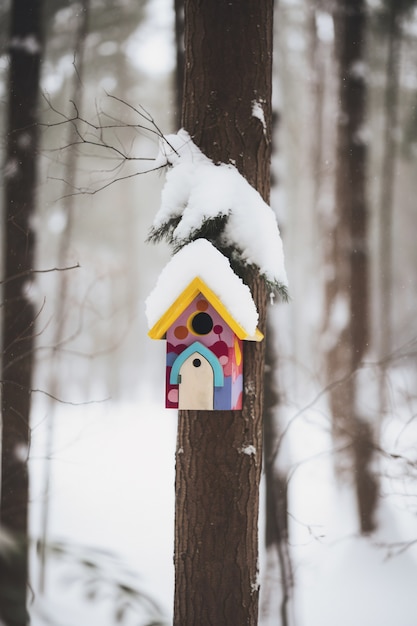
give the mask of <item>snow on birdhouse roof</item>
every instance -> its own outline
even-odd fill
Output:
[[[161,140],[160,150],[156,162],[156,166],[170,165],[161,197],[161,206],[154,219],[153,227],[156,231],[172,219],[179,219],[172,233],[173,242],[180,245],[194,238],[206,221],[221,217],[227,217],[220,244],[235,250],[236,255],[244,264],[257,266],[261,274],[271,283],[286,287],[288,283],[284,261],[283,247],[275,214],[259,193],[238,171],[232,164],[215,164],[195,145],[187,132],[183,128],[176,134],[167,136]]]
[[[227,258],[205,239],[198,239],[184,247],[172,257],[159,276],[156,286],[146,300],[146,314],[150,330],[149,335],[153,338],[162,338],[169,327],[182,312],[192,301],[198,293],[202,293],[234,331],[242,339],[262,340],[262,335],[257,329],[258,313],[249,288],[233,271]]]

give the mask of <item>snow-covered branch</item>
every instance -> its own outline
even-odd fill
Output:
[[[286,300],[288,296],[288,284],[284,261],[283,247],[275,214],[258,193],[232,164],[215,164],[202,153],[185,130],[181,130],[176,134],[160,139],[160,150],[156,162],[157,166],[167,166],[166,182],[162,192],[160,208],[153,222],[149,237],[152,242],[165,238],[177,250],[199,238],[205,238],[229,258],[236,271],[253,265],[271,289],[275,290]]]

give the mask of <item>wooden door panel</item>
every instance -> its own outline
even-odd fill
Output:
[[[213,370],[209,362],[200,354],[195,352],[186,359],[180,369],[179,388],[179,409],[192,410],[213,410],[214,388],[214,375]]]

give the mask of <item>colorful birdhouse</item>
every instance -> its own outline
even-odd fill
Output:
[[[154,290],[147,300],[147,313],[150,326],[149,336],[154,339],[166,339],[167,345],[166,376],[166,407],[195,410],[238,410],[242,408],[243,379],[244,371],[242,340],[262,341],[263,336],[257,328],[257,312],[249,289],[233,271],[227,259],[205,239],[199,239],[185,247],[173,257],[163,271]]]

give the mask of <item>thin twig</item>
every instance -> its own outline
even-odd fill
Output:
[[[41,270],[30,269],[7,278],[7,279],[0,281],[0,285],[2,285],[26,276],[30,276],[34,274],[40,274],[54,272],[62,272],[71,270],[76,269],[81,267],[78,262],[76,265],[60,268],[57,267]]]

